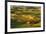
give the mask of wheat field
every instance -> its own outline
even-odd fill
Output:
[[[10,8],[11,12],[10,10],[11,14],[10,12],[11,20],[11,28],[30,28],[35,27],[33,28],[40,27],[41,27],[41,7],[39,6],[40,7],[34,6],[13,6],[13,5],[10,7],[11,9]]]

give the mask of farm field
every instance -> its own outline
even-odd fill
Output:
[[[32,28],[41,27],[41,10],[40,6],[36,7],[38,6],[19,6],[11,5],[10,9],[11,7],[10,11],[11,9],[10,13],[11,11],[10,15],[11,13],[10,17],[11,15],[11,28]]]

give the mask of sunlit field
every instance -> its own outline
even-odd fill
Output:
[[[42,26],[41,25],[41,7],[33,6],[19,6],[11,5],[10,9],[11,7],[10,11],[11,10],[10,12],[11,18],[11,28],[34,28]]]

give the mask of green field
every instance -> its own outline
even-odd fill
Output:
[[[10,9],[11,7],[10,11],[11,9],[11,28],[30,28],[34,27],[34,28],[42,26],[41,25],[41,7],[29,6],[11,6]]]

